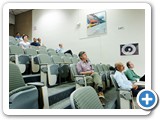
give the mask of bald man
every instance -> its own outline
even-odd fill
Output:
[[[116,71],[114,75],[115,76],[113,76],[117,83],[120,88],[127,90],[132,90],[133,97],[136,97],[139,91],[143,89],[144,88],[138,87],[138,86],[133,84],[132,82],[128,80],[123,71],[124,71],[125,67],[124,66],[121,62],[119,62],[115,64],[115,67]]]

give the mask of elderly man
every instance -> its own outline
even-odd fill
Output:
[[[98,95],[103,105],[105,105],[104,101],[105,99],[103,92],[103,87],[101,77],[97,74],[99,73],[94,72],[93,68],[92,67],[90,60],[89,62],[88,59],[87,54],[83,51],[82,50],[79,54],[80,61],[77,63],[77,70],[78,74],[85,75],[86,77],[86,79],[87,83],[91,83],[89,82],[95,83],[96,87],[97,85],[98,91]]]
[[[63,54],[68,53],[72,55],[73,55],[72,51],[70,50],[65,51],[63,45],[64,44],[59,44],[59,48],[56,49],[56,52],[59,53],[65,53]]]
[[[123,72],[125,67],[124,66],[121,62],[117,63],[116,62],[115,67],[116,71],[114,75],[115,76],[113,76],[117,83],[120,88],[128,90],[132,90],[133,97],[136,97],[139,91],[143,89],[144,88],[138,87],[140,86],[135,85],[130,81],[129,81]]]
[[[125,72],[126,77],[130,80],[133,81],[139,81],[140,80],[141,81],[145,81],[145,76],[141,77],[135,73],[133,69],[134,69],[134,64],[130,61],[129,60],[126,64],[126,65],[128,68]]]

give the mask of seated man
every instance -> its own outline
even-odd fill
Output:
[[[130,81],[129,81],[123,72],[125,67],[124,66],[122,63],[116,63],[115,66],[116,71],[114,75],[115,76],[113,76],[116,81],[118,85],[121,89],[130,90],[132,91],[133,97],[136,97],[139,91],[143,89],[144,88],[139,87],[136,85],[135,85]]]
[[[33,38],[33,42],[29,45],[36,46],[40,46],[40,44],[38,43],[36,38]]]
[[[134,64],[130,61],[129,60],[126,64],[126,65],[128,68],[125,72],[125,74],[128,79],[132,81],[145,81],[145,76],[141,77],[135,73],[133,69],[134,69]]]
[[[81,51],[79,54],[79,58],[82,59],[78,62],[76,68],[77,66],[77,70],[78,74],[84,75],[86,76],[86,80],[88,84],[90,82],[95,83],[96,87],[97,85],[98,91],[98,95],[103,105],[105,105],[104,102],[105,98],[103,92],[103,88],[102,81],[99,75],[97,74],[99,73],[94,72],[94,71],[91,65],[90,60],[89,62],[86,54],[84,51]]]
[[[59,53],[65,53],[63,54],[68,53],[72,55],[73,55],[72,51],[70,50],[65,51],[63,45],[64,44],[59,44],[59,48],[56,49],[56,52]]]

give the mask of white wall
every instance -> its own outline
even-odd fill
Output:
[[[82,50],[86,51],[89,57],[93,63],[104,63],[114,65],[114,63],[120,61],[125,64],[128,60],[132,61],[135,65],[135,69],[139,75],[143,75],[145,68],[145,39],[145,10],[106,10],[107,16],[107,33],[105,34],[93,37],[87,37],[86,20],[86,15],[92,13],[98,12],[103,10],[33,10],[32,18],[33,28],[33,34],[32,32],[33,37],[41,37],[46,46],[50,48],[56,48],[59,43],[63,43],[66,49],[72,49],[74,53],[78,54],[78,52]],[[120,44],[126,44],[129,43],[139,43],[139,55],[129,56],[120,56]],[[124,27],[124,30],[118,30],[118,27]],[[80,23],[80,26],[77,26],[77,23]]]

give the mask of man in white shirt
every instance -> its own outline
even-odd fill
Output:
[[[139,87],[136,85],[135,85],[130,81],[129,81],[123,72],[125,67],[124,66],[123,64],[119,62],[120,63],[116,63],[115,65],[116,71],[114,75],[115,76],[113,76],[117,83],[120,88],[127,90],[132,90],[133,97],[136,97],[139,91],[143,89],[144,88]]]
[[[59,53],[65,53],[63,54],[68,53],[72,55],[73,55],[72,51],[70,50],[65,51],[63,45],[64,44],[59,44],[59,48],[56,49],[56,52]]]

